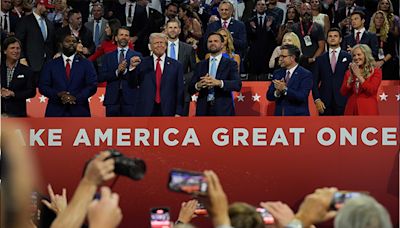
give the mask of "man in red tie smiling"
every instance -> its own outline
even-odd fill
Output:
[[[135,87],[139,86],[139,94],[138,103],[137,116],[181,116],[183,112],[184,93],[183,78],[183,68],[181,63],[173,59],[166,56],[166,53],[168,40],[166,35],[161,33],[152,33],[150,36],[150,40],[149,45],[152,55],[144,58],[142,60],[137,56],[132,57],[130,60],[128,81],[131,87]]]

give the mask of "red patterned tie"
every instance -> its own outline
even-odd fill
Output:
[[[162,60],[159,58],[157,58],[156,69],[155,73],[156,75],[156,89],[155,102],[159,104],[161,102],[160,93],[161,79],[162,75],[160,61]]]
[[[225,28],[229,27],[227,25],[227,21],[224,21],[223,23],[223,27]]]
[[[68,81],[70,78],[70,74],[71,68],[70,61],[72,60],[68,59],[65,61],[67,61],[66,66],[66,75]]]
[[[360,33],[362,32],[357,32],[356,37],[356,43],[359,44],[360,42]]]

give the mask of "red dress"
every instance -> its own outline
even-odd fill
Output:
[[[88,59],[93,62],[97,60],[97,59],[105,54],[115,51],[117,48],[117,44],[116,44],[110,40],[104,40],[97,48],[96,50]],[[104,87],[106,86],[106,82],[104,82],[98,84],[98,87]],[[133,45],[131,41],[130,40],[128,45],[130,47],[128,48],[133,50]]]
[[[347,85],[348,80],[351,75],[350,70],[347,70],[340,91],[343,96],[347,96],[348,98],[344,113],[344,115],[379,115],[378,107],[377,94],[382,78],[382,70],[379,68],[375,68],[371,76],[366,79],[365,82],[359,85],[358,92],[357,90],[355,80],[351,83],[350,89]]]

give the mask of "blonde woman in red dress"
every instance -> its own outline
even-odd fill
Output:
[[[382,72],[380,68],[374,68],[375,61],[372,55],[371,50],[367,45],[363,44],[353,46],[352,55],[353,60],[349,67],[345,75],[341,89],[341,94],[348,97],[348,100],[345,109],[344,115],[379,115],[377,97],[377,92],[382,79]]]

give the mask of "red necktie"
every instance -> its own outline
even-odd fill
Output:
[[[156,72],[155,70],[156,78],[156,89],[155,102],[159,104],[161,102],[160,93],[161,79],[162,75],[160,61],[162,60],[159,58],[157,59],[156,68]]]
[[[67,61],[66,66],[66,75],[68,81],[70,78],[70,74],[71,68],[70,61],[72,60],[68,59],[65,61]]]
[[[227,21],[224,21],[223,23],[223,27],[225,28],[229,27],[227,25]]]
[[[287,85],[288,83],[288,82],[290,79],[290,71],[287,71],[287,73],[285,77],[285,81]]]
[[[356,43],[359,44],[360,42],[360,33],[362,32],[357,32],[356,37]]]

